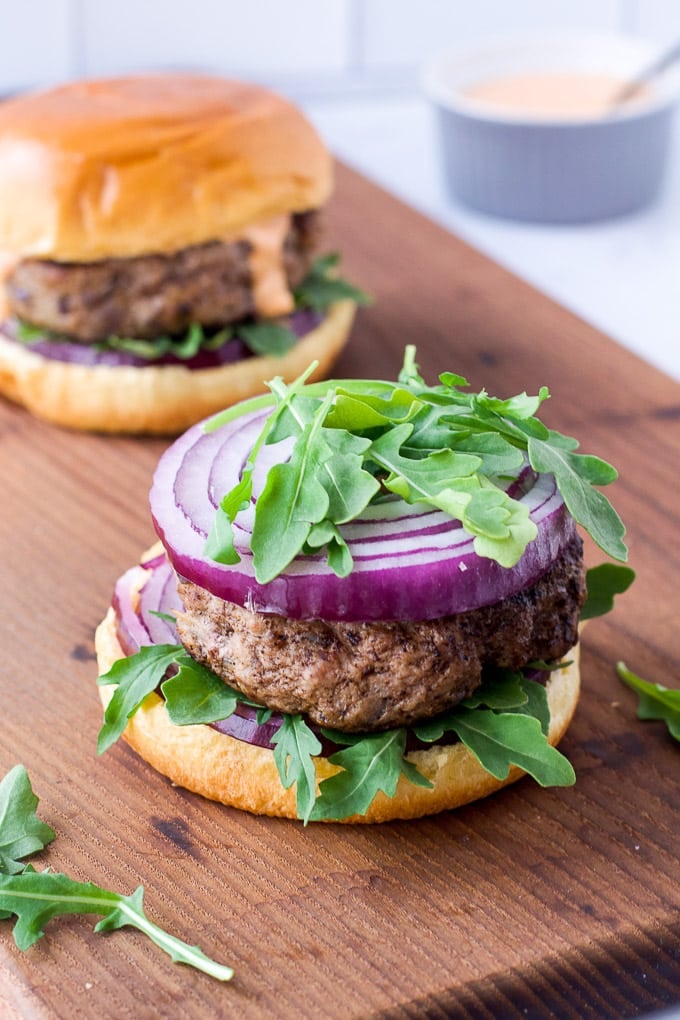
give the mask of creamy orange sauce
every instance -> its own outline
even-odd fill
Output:
[[[276,317],[288,314],[293,311],[294,301],[287,282],[283,259],[283,245],[290,226],[290,216],[286,213],[247,227],[241,236],[252,245],[248,263],[251,273],[254,303],[258,313],[264,317]]]
[[[566,119],[596,119],[614,111],[616,94],[627,84],[624,78],[608,73],[574,72],[530,72],[505,76],[484,80],[464,90],[463,95],[467,98],[489,107],[513,114],[537,118]],[[639,102],[649,97],[651,89],[643,86],[626,104]]]

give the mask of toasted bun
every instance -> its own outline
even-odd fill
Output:
[[[262,87],[204,75],[152,74],[104,80],[72,82],[51,90],[27,94],[0,104],[0,252],[66,261],[86,261],[170,251],[237,234],[245,225],[280,214],[317,208],[328,198],[332,185],[332,159],[312,126],[294,105]]]
[[[349,335],[355,312],[354,302],[345,300],[332,305],[320,326],[310,332],[282,357],[256,356],[218,367],[192,370],[182,365],[144,366],[84,366],[46,358],[0,335],[0,393],[21,404],[37,416],[65,427],[111,433],[152,434],[175,434],[227,406],[262,392],[265,381],[279,375],[290,383],[316,359],[319,363],[309,381],[326,376]]]
[[[294,788],[286,790],[281,786],[272,751],[251,745],[220,733],[206,725],[176,726],[170,722],[162,698],[152,693],[129,721],[123,737],[145,760],[174,783],[223,804],[258,814],[290,818],[297,818]],[[366,814],[342,820],[346,822],[381,822],[399,819],[411,819],[455,808],[488,795],[517,780],[525,773],[513,766],[507,780],[498,780],[484,770],[469,750],[461,743],[409,753],[407,757],[433,784],[432,790],[417,786],[400,777],[395,796],[391,799],[379,791]],[[570,653],[571,665],[553,673],[548,684],[548,698],[551,716],[549,742],[556,746],[569,725],[579,697],[578,645]],[[124,654],[117,638],[115,612],[111,609],[96,631],[95,644],[100,672],[105,672]],[[338,770],[321,758],[315,760],[318,783]],[[107,704],[113,692],[112,687],[102,686],[99,690],[103,705]]]

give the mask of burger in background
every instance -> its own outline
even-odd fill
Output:
[[[296,106],[262,87],[211,76],[159,74],[75,82],[13,99],[0,106],[0,392],[44,418],[65,426],[111,432],[175,433],[230,403],[258,393],[272,374],[292,380],[314,359],[318,378],[326,373],[348,337],[360,292],[337,276],[335,255],[320,257],[322,234],[320,211],[332,191],[332,158],[313,128]]]

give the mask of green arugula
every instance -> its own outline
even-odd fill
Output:
[[[122,734],[129,720],[139,708],[147,696],[155,690],[170,667],[177,662],[178,646],[165,644],[142,647],[133,657],[116,661],[108,672],[98,678],[99,685],[115,685],[116,689],[105,710],[104,723],[99,733],[97,750],[99,754],[107,750]]]
[[[337,269],[340,254],[333,252],[320,257],[315,260],[305,278],[294,291],[296,306],[324,312],[333,302],[349,299],[362,306],[370,304],[372,300],[368,294],[337,275]]]
[[[166,932],[146,917],[143,907],[143,886],[128,896],[106,890],[92,883],[79,882],[49,870],[37,871],[29,864],[21,864],[21,859],[38,852],[54,839],[54,831],[38,819],[35,811],[38,801],[24,767],[17,764],[0,783],[0,921],[16,916],[13,932],[18,949],[27,950],[44,934],[44,926],[54,917],[67,914],[94,914],[103,916],[94,929],[98,932],[107,932],[126,926],[136,927],[168,954],[173,961],[190,965],[219,980],[230,980],[234,970],[210,959],[196,946],[191,946]]]
[[[410,503],[422,502],[436,507],[460,521],[473,537],[476,553],[512,568],[537,533],[524,504],[506,493],[507,484],[526,462],[536,471],[553,474],[569,512],[611,558],[623,561],[627,558],[623,523],[598,486],[608,485],[618,476],[614,467],[597,457],[576,452],[577,440],[547,428],[535,413],[550,394],[544,386],[535,396],[524,393],[502,400],[488,395],[463,393],[467,380],[451,373],[442,373],[438,386],[426,386],[417,371],[414,347],[408,345],[397,383],[363,380],[306,384],[308,373],[288,387],[278,378],[269,383],[272,392],[221,414],[205,425],[210,432],[236,415],[275,406],[240,481],[225,496],[205,548],[206,555],[220,562],[236,563],[231,526],[252,497],[251,479],[254,459],[261,445],[292,436],[295,441],[288,463],[272,466],[255,508],[252,545],[254,573],[261,584],[279,575],[298,554],[325,549],[328,564],[342,576],[351,566],[351,556],[343,541],[341,525],[357,518],[369,504],[391,493]],[[341,491],[355,496],[351,503],[331,497]]]
[[[34,793],[26,769],[21,765],[17,765],[0,781],[0,873],[12,875],[21,872],[25,866],[22,859],[43,849],[55,836],[54,831],[37,817],[36,810],[38,799]]]
[[[404,757],[407,734],[406,729],[397,729],[382,733],[366,735],[355,735],[333,730],[324,730],[324,735],[337,743],[350,745],[328,757],[329,763],[340,767],[340,771],[320,783],[320,795],[311,814],[312,820],[337,820],[366,813],[379,790],[391,799],[395,794],[399,778],[402,774],[414,785],[431,788],[433,784],[418,771],[416,767]]]
[[[613,609],[615,595],[624,593],[630,586],[635,578],[635,570],[619,564],[604,563],[588,570],[586,576],[587,599],[581,609],[580,616],[581,621],[604,615]]]
[[[638,718],[642,720],[661,720],[665,722],[669,732],[675,740],[680,741],[680,689],[670,689],[660,684],[647,681],[633,673],[623,662],[618,662],[617,671],[620,678],[624,683],[637,693],[639,697]]]
[[[567,786],[576,782],[572,766],[564,756],[547,742],[550,718],[546,690],[543,685],[519,673],[501,672],[485,683],[455,709],[414,727],[415,736],[426,742],[436,742],[447,731],[454,732],[487,771],[499,779],[507,778],[511,765],[518,765],[542,786]]]
[[[306,823],[310,818],[316,799],[316,784],[315,767],[313,758],[321,754],[322,745],[301,715],[286,715],[282,715],[282,724],[272,738],[274,746],[274,759],[282,785],[286,790],[295,784],[296,790],[297,816]]]
[[[492,711],[472,712],[462,709],[450,728],[473,753],[485,770],[500,780],[507,778],[512,764],[518,766],[530,775],[542,786],[567,786],[575,783],[575,773],[569,761],[554,747],[547,743],[539,720],[523,713],[496,713]]]
[[[417,786],[432,785],[405,756],[408,729],[400,728],[381,733],[353,734],[323,728],[321,734],[339,748],[327,758],[339,771],[316,786],[314,759],[322,754],[322,744],[303,716],[283,714],[281,726],[273,737],[274,759],[283,788],[296,787],[297,816],[304,821],[342,818],[365,813],[379,790],[393,797],[400,775]],[[456,734],[487,770],[500,779],[506,777],[512,764],[520,766],[542,785],[568,785],[574,781],[574,772],[567,760],[547,742],[549,711],[545,686],[520,674],[497,670],[475,693],[452,710],[411,728],[416,737],[426,743],[436,743],[448,732]],[[193,661],[181,645],[164,645],[155,657],[153,647],[143,647],[135,654],[119,661],[99,682],[116,684],[119,708],[104,722],[99,740],[100,750],[110,746],[147,695],[160,685],[172,723],[179,725],[215,722],[230,716],[239,704],[255,705],[205,667]],[[272,713],[263,708],[258,722],[266,721]],[[177,670],[169,679],[163,679],[170,668]]]
[[[112,335],[94,345],[98,351],[123,351],[149,361],[155,361],[167,355],[186,361],[192,359],[201,351],[216,351],[237,336],[254,355],[282,356],[298,342],[298,337],[285,320],[266,320],[262,319],[225,327],[216,332],[206,331],[200,323],[192,323],[182,337],[166,335],[145,339]],[[361,305],[369,304],[371,299],[367,294],[336,275],[340,255],[333,253],[318,258],[314,261],[306,277],[294,292],[295,310],[308,309],[323,313],[336,301],[350,299]],[[18,319],[17,339],[28,344],[37,340],[47,340],[72,342],[70,337]]]
[[[211,670],[197,662],[181,649],[176,653],[175,661],[179,667],[175,675],[161,683],[161,689],[170,721],[176,725],[183,725],[208,723],[228,718],[235,712],[239,699],[237,693],[225,683]]]

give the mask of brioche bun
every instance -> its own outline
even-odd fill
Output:
[[[314,128],[295,105],[261,86],[198,74],[152,74],[69,83],[46,91],[27,94],[0,104],[0,286],[26,260],[54,262],[65,267],[180,253],[210,243],[253,245],[254,255],[248,262],[252,290],[269,296],[255,299],[255,321],[269,321],[292,311],[292,281],[286,279],[283,250],[286,237],[276,234],[296,213],[317,212],[332,192],[332,158]],[[39,417],[65,427],[112,433],[175,434],[230,404],[264,391],[266,380],[278,375],[289,383],[316,359],[316,379],[326,375],[349,335],[355,308],[349,300],[330,307],[323,321],[282,357],[256,356],[211,367],[193,368],[188,364],[81,363],[76,352],[68,361],[21,344],[11,330],[0,336],[0,392]],[[181,307],[185,286],[191,299],[191,272],[165,278],[154,293],[153,272],[147,269],[149,283],[135,294],[143,320],[167,294],[170,308]],[[35,328],[62,335],[48,302],[69,304],[69,293],[41,284],[50,294],[35,321],[32,317],[34,295],[29,295],[28,312],[16,311],[0,292],[0,322],[15,313]],[[240,321],[229,317],[229,300],[196,322],[212,328]],[[127,294],[112,268],[107,298],[125,308]],[[86,343],[96,342],[95,330],[75,337]],[[100,291],[88,296],[92,309],[103,299]],[[229,287],[216,272],[215,287]],[[158,334],[182,332],[167,325]],[[103,314],[104,330],[116,331]],[[122,337],[149,337],[133,330]]]
[[[213,800],[251,813],[297,819],[295,790],[282,787],[271,750],[249,744],[218,732],[208,725],[176,726],[170,722],[162,698],[155,693],[150,695],[129,721],[123,737],[141,757],[175,784]],[[513,766],[506,780],[498,780],[484,770],[471,752],[461,743],[410,752],[407,757],[433,784],[431,790],[415,785],[400,777],[395,797],[390,798],[379,792],[364,815],[342,819],[343,823],[366,823],[415,818],[455,808],[493,793],[522,776],[523,770]],[[578,645],[569,654],[571,664],[552,673],[547,686],[551,720],[548,740],[556,746],[568,727],[579,697]],[[100,673],[108,671],[114,662],[125,655],[118,640],[115,611],[111,608],[96,631],[95,646]],[[321,757],[315,760],[318,783],[338,770]],[[107,705],[113,693],[112,686],[99,686],[103,706]]]
[[[348,337],[355,314],[355,303],[345,300],[331,306],[322,322],[281,357],[255,356],[214,368],[190,369],[182,365],[145,366],[92,366],[63,362],[44,357],[0,335],[0,393],[24,406],[34,415],[64,427],[110,433],[169,435],[182,431],[194,423],[236,402],[261,393],[266,380],[278,375],[290,382],[304,371],[314,359],[319,363],[309,381],[326,376]]]
[[[151,74],[123,78],[72,82],[50,90],[23,95],[0,104],[0,249],[20,258],[35,257],[77,263],[171,251],[235,235],[246,225],[281,214],[319,208],[332,190],[332,159],[313,127],[294,105],[263,87],[205,75]]]

